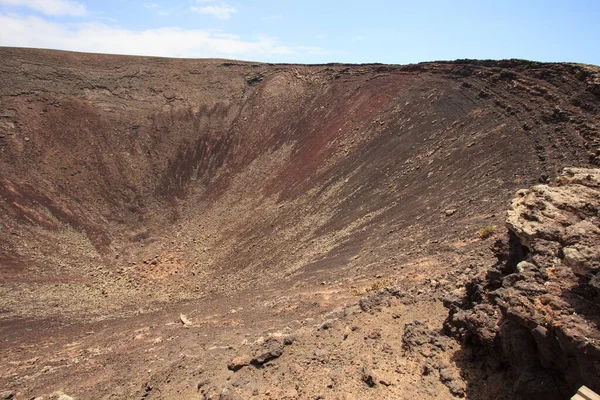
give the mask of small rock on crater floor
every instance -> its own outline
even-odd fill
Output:
[[[232,371],[237,371],[246,366],[250,365],[252,359],[250,356],[246,355],[242,355],[234,358],[228,364],[228,369]]]
[[[362,371],[362,375],[361,377],[362,381],[366,383],[369,387],[375,387],[378,381],[378,380],[374,372],[371,368],[367,367],[363,367]]]
[[[1,391],[0,394],[0,400],[10,400],[14,398],[15,394],[15,392],[13,391],[7,390],[9,391]]]

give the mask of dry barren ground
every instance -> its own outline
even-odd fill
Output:
[[[472,279],[495,263],[490,234],[504,234],[505,210],[518,189],[553,180],[565,168],[598,165],[600,90],[598,67],[572,64],[544,64],[518,60],[429,63],[405,66],[371,65],[276,65],[218,60],[183,60],[87,54],[0,47],[0,389],[17,399],[44,398],[323,398],[489,398],[509,393],[503,377],[473,366],[471,353],[441,331],[448,314],[443,299],[464,295]]]

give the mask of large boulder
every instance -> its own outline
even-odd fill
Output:
[[[476,354],[501,358],[512,382],[515,397],[549,399],[569,398],[583,383],[599,393],[600,385],[600,169],[567,168],[553,185],[539,185],[518,192],[511,204],[507,217],[508,237],[499,239],[494,245],[500,262],[487,270],[485,277],[471,283],[468,298],[449,304],[451,314],[446,322],[446,329],[469,346],[478,348]]]

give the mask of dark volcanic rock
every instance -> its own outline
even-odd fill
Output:
[[[400,289],[396,287],[388,287],[379,291],[375,294],[361,298],[359,301],[359,306],[363,312],[367,312],[372,313],[379,311],[381,311],[382,307],[391,305],[391,298],[401,298],[405,296]]]
[[[600,391],[600,295],[595,284],[600,270],[600,170],[567,168],[553,186],[541,185],[518,192],[508,213],[507,224],[511,234],[509,249],[501,241],[494,243],[493,249],[499,256],[499,263],[489,269],[485,279],[472,282],[470,286],[478,288],[470,292],[468,298],[450,305],[450,315],[445,325],[450,333],[462,339],[464,344],[473,347],[480,356],[486,354],[491,358],[499,357],[508,365],[515,395],[528,398],[559,399],[570,397],[582,383],[596,391]]]
[[[378,380],[374,372],[371,368],[367,367],[363,367],[362,370],[361,378],[364,383],[371,387],[377,386],[376,385],[378,381]]]
[[[288,337],[280,338],[271,337],[267,338],[263,344],[258,347],[255,351],[255,355],[250,361],[251,364],[257,367],[259,367],[268,362],[272,360],[281,356],[286,346],[291,345],[295,339],[289,335]]]
[[[259,350],[251,361],[252,364],[256,366],[261,366],[265,363],[281,356],[283,352],[285,346],[282,341],[274,340],[267,340],[262,348]]]
[[[430,357],[447,349],[447,344],[448,338],[438,332],[431,330],[427,325],[420,321],[416,320],[405,325],[402,340],[402,346],[404,350],[411,352],[418,351],[425,357]]]
[[[10,400],[14,398],[15,394],[15,392],[13,391],[3,391],[1,392],[0,393],[0,399],[5,400]]]

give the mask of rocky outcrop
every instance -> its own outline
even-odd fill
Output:
[[[253,350],[254,356],[252,356],[245,354],[237,356],[228,363],[228,369],[235,372],[246,366],[252,365],[259,369],[261,367],[266,363],[279,357],[283,354],[285,347],[291,345],[295,339],[293,336],[287,336],[280,338],[274,337],[270,337],[267,339],[258,343]]]
[[[526,190],[519,191],[513,200],[507,218],[508,236],[497,240],[491,247],[500,260],[467,286],[467,297],[459,300],[449,300],[450,315],[445,324],[447,331],[462,340],[464,345],[473,351],[473,358],[486,359],[498,369],[507,368],[506,382],[511,382],[514,395],[518,397],[553,399],[569,398],[582,383],[596,391],[600,390],[600,169],[567,168],[553,185],[538,185]]]

